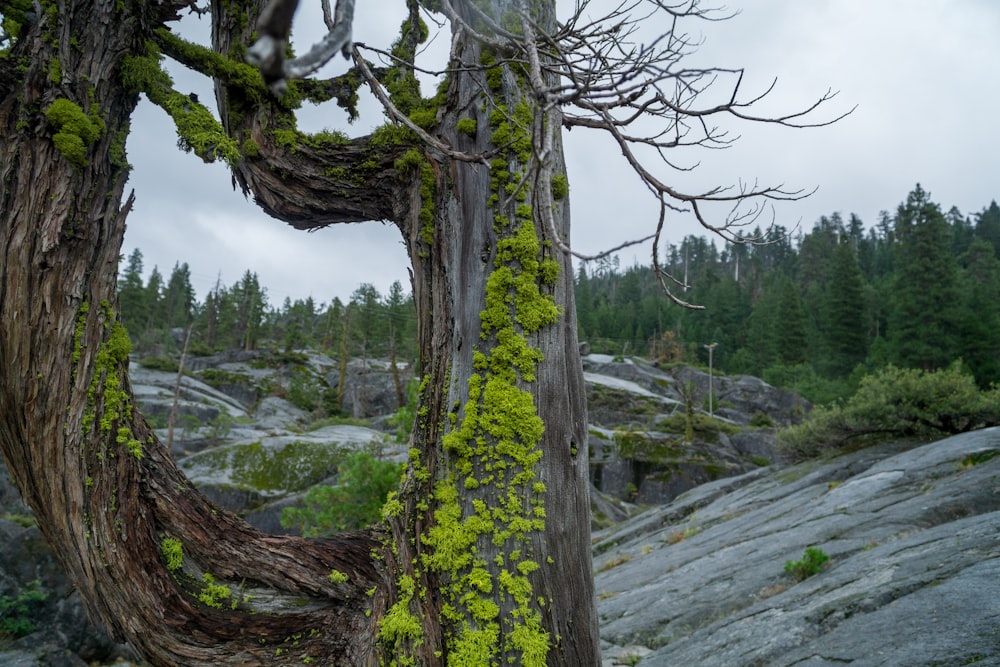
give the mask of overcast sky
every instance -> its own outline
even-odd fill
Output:
[[[775,77],[778,85],[762,109],[782,112],[807,106],[829,89],[840,92],[824,109],[829,118],[858,106],[851,115],[832,126],[802,131],[749,124],[734,128],[741,136],[732,148],[705,154],[694,173],[663,177],[697,191],[742,181],[819,191],[804,201],[777,204],[774,223],[808,231],[821,215],[857,213],[868,227],[875,223],[881,210],[894,210],[918,181],[945,210],[956,205],[966,216],[981,210],[1000,194],[1000,3],[993,0],[747,0],[728,6],[740,14],[724,22],[690,21],[685,29],[705,39],[693,63],[746,69],[743,87],[748,94],[763,91]],[[233,190],[228,170],[221,164],[208,165],[176,149],[176,134],[164,113],[144,100],[134,117],[128,151],[137,201],[128,221],[123,254],[141,248],[147,274],[155,264],[166,278],[176,261],[187,262],[200,300],[221,276],[222,285],[232,285],[247,268],[257,273],[276,307],[285,298],[346,299],[362,281],[372,283],[384,294],[395,279],[409,291],[404,250],[395,227],[377,222],[335,226],[307,234],[265,216]],[[565,135],[573,219],[572,245],[588,254],[651,232],[659,208],[629,171],[617,150],[597,134],[579,129]],[[359,5],[354,39],[373,45],[388,45],[398,26],[402,0],[370,0]],[[373,112],[354,127],[334,106],[309,109],[299,125],[310,132],[327,127],[361,135],[382,120]],[[176,65],[172,69],[181,91],[194,90],[206,101],[213,99],[208,85]],[[681,215],[673,218],[667,241],[678,242],[685,234],[709,234]],[[624,251],[622,264],[649,263],[648,245]],[[310,28],[322,23],[313,13],[295,24],[300,39],[313,38]],[[320,73],[333,76],[347,66],[339,57]],[[185,25],[185,34],[196,37],[206,32],[197,25]]]

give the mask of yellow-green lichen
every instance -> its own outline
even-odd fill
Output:
[[[203,574],[202,579],[204,586],[197,596],[198,600],[207,606],[215,608],[221,608],[223,602],[230,599],[232,595],[231,589],[227,586],[216,584],[213,575],[207,572]]]
[[[55,130],[52,140],[56,148],[74,167],[83,168],[88,164],[86,157],[87,148],[95,142],[103,133],[105,129],[104,121],[100,118],[97,107],[92,104],[91,115],[86,114],[81,107],[68,99],[61,98],[54,101],[45,111],[46,117]]]
[[[336,584],[341,583],[346,583],[349,579],[348,575],[336,569],[332,569],[329,575],[329,578],[331,582]]]
[[[391,654],[397,656],[397,665],[414,664],[411,657],[402,655],[402,648],[412,643],[418,645],[423,641],[423,631],[419,619],[413,615],[409,608],[410,603],[414,597],[416,586],[414,579],[408,575],[400,575],[396,589],[398,600],[392,605],[378,624],[378,639],[389,646]]]
[[[192,151],[206,162],[221,158],[234,167],[242,158],[239,142],[227,135],[220,122],[192,95],[185,95],[174,90],[172,80],[160,65],[160,54],[155,44],[148,43],[146,56],[129,56],[123,59],[121,70],[122,81],[126,89],[136,93],[144,92],[149,100],[166,111],[174,121],[178,136],[178,145],[185,150]]]
[[[520,384],[533,381],[543,353],[529,342],[528,336],[557,321],[561,311],[541,287],[555,279],[559,264],[544,258],[530,206],[522,202],[515,207],[512,218],[496,210],[495,219],[498,239],[494,266],[486,282],[485,307],[481,314],[481,346],[473,355],[474,371],[468,381],[468,398],[454,429],[442,438],[442,447],[449,457],[449,472],[434,485],[434,521],[423,536],[422,566],[441,577],[448,665],[491,665],[501,654],[520,655],[520,664],[542,667],[551,644],[529,576],[540,568],[532,552],[532,536],[545,532],[544,484],[537,479],[544,425],[531,396]],[[519,103],[512,117],[504,110],[493,113],[494,141],[505,150],[504,158],[495,160],[491,174],[494,188],[508,190],[508,185],[521,177],[511,171],[513,164],[524,165],[530,158],[530,105]],[[513,600],[513,608],[502,615],[496,598]],[[487,564],[480,555],[484,548],[501,551]],[[487,565],[500,568],[495,582]],[[497,207],[500,196],[489,202]]]
[[[177,538],[167,537],[160,542],[160,552],[166,566],[169,571],[173,572],[181,568],[183,561],[183,550],[182,543]]]
[[[100,433],[110,436],[113,430],[115,441],[136,458],[143,458],[142,442],[135,438],[128,423],[132,415],[132,406],[128,392],[122,387],[122,379],[132,347],[126,329],[115,319],[113,310],[107,301],[102,301],[99,315],[103,321],[103,327],[108,332],[106,340],[99,346],[95,359],[95,371],[87,392],[87,400],[81,423],[84,434],[89,433],[96,421]],[[79,361],[80,343],[89,309],[81,306],[75,333],[79,337],[74,345],[74,360]],[[98,457],[102,457],[104,453],[98,452]],[[98,406],[98,395],[102,400]],[[101,419],[97,422],[98,412]]]
[[[394,167],[401,178],[407,178],[415,171],[419,172],[420,182],[420,193],[421,206],[418,216],[420,238],[426,245],[432,245],[434,238],[434,205],[435,183],[434,171],[429,162],[417,149],[410,149],[394,162]]]
[[[569,194],[569,188],[567,176],[564,174],[554,174],[551,179],[551,193],[554,200],[558,201],[563,199]]]

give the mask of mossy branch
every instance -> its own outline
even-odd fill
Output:
[[[175,90],[171,79],[160,65],[161,54],[155,44],[149,43],[145,56],[129,56],[123,60],[121,71],[122,81],[126,88],[132,91],[145,93],[149,100],[166,111],[174,121],[178,135],[178,146],[187,151],[192,151],[208,163],[220,158],[235,167],[242,159],[239,143],[227,135],[222,125],[205,106],[199,103],[194,95],[185,95]]]

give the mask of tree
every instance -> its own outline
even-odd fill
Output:
[[[893,281],[893,299],[888,321],[888,335],[894,363],[903,367],[931,370],[944,367],[957,357],[958,345],[958,318],[957,263],[952,253],[952,231],[939,207],[918,184],[897,211],[895,229],[898,242]]]
[[[94,617],[156,665],[283,664],[597,664],[599,651],[590,552],[586,414],[574,319],[562,127],[607,132],[664,211],[683,209],[721,233],[748,215],[739,203],[798,196],[775,188],[679,192],[637,156],[685,145],[724,145],[729,139],[705,120],[715,115],[805,125],[802,114],[758,119],[739,88],[739,73],[681,66],[692,45],[674,28],[642,49],[622,48],[648,16],[627,6],[595,20],[583,10],[557,23],[554,0],[425,3],[452,30],[448,67],[437,95],[423,97],[415,73],[415,57],[428,32],[417,0],[409,0],[399,39],[387,50],[350,43],[353,0],[341,0],[327,16],[331,35],[301,59],[285,60],[295,1],[211,2],[212,47],[186,42],[169,28],[184,10],[206,11],[189,0],[150,3],[92,0],[36,8],[21,0],[1,0],[0,73],[0,249],[0,317],[19,326],[0,329],[0,448],[23,497]],[[225,160],[240,188],[269,214],[302,230],[348,222],[389,220],[399,227],[411,259],[422,379],[406,477],[397,496],[385,503],[383,524],[325,540],[264,535],[208,501],[182,476],[133,404],[128,376],[129,339],[118,319],[115,267],[132,198],[123,201],[129,117],[142,93],[176,121],[180,146],[205,160]],[[352,138],[334,131],[308,135],[296,130],[294,111],[302,102],[335,100],[353,116],[362,84],[383,104],[390,121],[371,135]],[[215,79],[219,120],[194,97],[175,90],[159,62],[165,56]],[[243,345],[252,350],[266,296],[248,271],[233,298]],[[338,52],[349,56],[349,72],[327,80],[299,80]],[[650,6],[669,22],[710,15],[695,3]],[[722,105],[699,106],[701,92],[730,76]],[[730,218],[713,218],[713,204],[737,211]],[[260,70],[238,60],[246,53]]]
[[[143,265],[143,257],[140,249],[136,248],[129,257],[127,267],[118,282],[118,290],[123,324],[134,333],[139,333],[145,327],[148,320],[149,310],[146,300],[142,277]]]
[[[864,277],[858,264],[855,248],[849,240],[845,239],[838,244],[834,251],[821,307],[821,319],[824,342],[825,362],[831,375],[845,378],[856,366],[864,361],[868,352],[868,327]]]
[[[190,281],[190,270],[188,264],[177,262],[173,269],[163,294],[163,301],[164,321],[159,325],[167,328],[180,327],[186,327],[191,321],[196,301],[195,293]]]

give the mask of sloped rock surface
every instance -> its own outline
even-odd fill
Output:
[[[590,427],[591,481],[599,491],[622,500],[644,504],[662,504],[695,487],[725,477],[743,474],[781,458],[774,448],[776,428],[751,426],[754,424],[797,423],[812,406],[791,392],[771,387],[759,379],[746,376],[731,378],[708,374],[683,365],[668,370],[639,359],[593,354],[583,358]],[[686,433],[687,408],[679,389],[690,386],[696,415],[692,439]],[[710,416],[705,407],[711,383],[719,408]]]
[[[627,646],[643,648],[626,654],[640,666],[695,665],[706,667],[740,665],[927,665],[1000,664],[1000,447],[1000,429],[993,428],[907,449],[902,442],[765,474],[761,471],[698,488],[665,507],[652,509],[595,536],[595,566],[602,636],[608,656],[621,655]],[[823,571],[799,583],[784,571],[785,561],[798,559],[812,545],[831,556]]]

